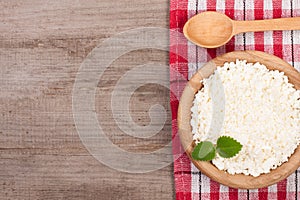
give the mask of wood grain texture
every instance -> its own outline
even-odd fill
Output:
[[[144,1],[77,0],[57,1],[27,0],[25,1],[14,0],[10,1],[0,1],[0,116],[0,199],[144,199],[174,199],[173,170],[171,165],[155,172],[143,174],[134,174],[122,173],[105,166],[91,156],[79,139],[72,116],[72,90],[77,71],[81,63],[90,51],[106,39],[119,32],[142,26],[168,27],[168,12],[169,2],[160,0]],[[116,145],[126,150],[136,152],[147,152],[160,148],[170,141],[171,135],[171,118],[169,115],[166,125],[158,135],[146,140],[136,139],[125,135],[120,132],[112,121],[112,115],[109,111],[111,93],[115,84],[121,76],[134,66],[148,62],[168,64],[168,53],[156,50],[147,49],[129,53],[119,58],[106,70],[105,75],[99,81],[96,97],[96,111],[107,135]],[[147,113],[150,105],[159,103],[169,110],[169,91],[165,88],[150,84],[137,89],[131,100],[131,111],[133,119],[140,125],[145,125],[150,121]],[[158,74],[162,80],[169,79]]]
[[[250,63],[260,62],[260,63],[265,65],[269,70],[278,70],[284,72],[288,77],[290,83],[294,84],[296,89],[300,89],[300,73],[286,62],[276,56],[257,51],[236,51],[227,53],[217,57],[212,60],[205,65],[191,78],[184,90],[179,104],[178,113],[178,128],[182,144],[195,166],[210,178],[218,182],[233,188],[250,189],[260,188],[268,186],[278,182],[284,179],[300,167],[300,145],[295,151],[288,161],[279,167],[267,174],[263,174],[257,177],[242,175],[244,174],[232,175],[216,168],[211,162],[199,161],[194,160],[191,158],[191,154],[195,145],[192,136],[192,129],[190,124],[191,116],[191,109],[195,95],[203,85],[199,82],[204,78],[208,78],[218,66],[222,66],[226,62],[235,62],[236,59],[245,60]]]

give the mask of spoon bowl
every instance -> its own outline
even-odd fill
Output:
[[[210,11],[206,11],[208,12],[203,12],[193,17],[184,25],[183,32],[187,39],[194,43],[207,48],[214,48],[225,44],[232,38],[233,34],[233,22],[230,18],[223,14],[216,12]]]
[[[186,38],[197,45],[208,48],[215,48],[221,46],[225,44],[235,35],[239,33],[246,32],[262,31],[273,30],[293,30],[300,29],[300,17],[286,18],[273,19],[263,20],[241,21],[232,20],[227,16],[221,13],[211,11],[207,11],[196,15],[187,21],[183,28],[183,32]]]

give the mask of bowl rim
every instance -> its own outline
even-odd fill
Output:
[[[260,51],[247,50],[245,51],[235,51],[223,54],[207,62],[202,68],[198,70],[188,82],[185,87],[179,102],[177,118],[178,132],[183,147],[187,155],[196,167],[204,174],[213,180],[229,187],[243,189],[256,189],[272,185],[284,179],[290,175],[300,167],[300,144],[296,149],[287,162],[284,163],[269,173],[254,177],[249,175],[239,174],[232,175],[220,170],[210,162],[193,160],[191,156],[191,153],[195,145],[192,134],[190,122],[191,118],[191,113],[190,109],[192,105],[195,95],[198,91],[203,86],[200,80],[207,78],[212,74],[218,66],[222,66],[226,62],[236,61],[236,59],[243,60],[247,60],[248,63],[253,63],[258,62],[265,65],[269,70],[278,70],[285,73],[288,76],[289,82],[293,84],[296,89],[300,90],[300,73],[288,63],[277,56],[265,53]]]

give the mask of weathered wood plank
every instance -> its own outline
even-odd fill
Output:
[[[76,130],[72,113],[72,90],[76,75],[80,65],[89,52],[107,38],[117,33],[137,27],[146,26],[168,27],[168,1],[153,0],[149,1],[128,0],[113,2],[109,0],[65,1],[49,1],[31,0],[23,1],[14,0],[10,1],[0,1],[0,155],[0,199],[159,199],[174,199],[174,193],[172,165],[151,173],[141,174],[130,174],[116,171],[107,167],[92,157],[81,142]],[[162,64],[168,64],[168,53],[156,50],[140,50],[123,55],[111,65],[99,81],[96,96],[96,109],[99,120],[108,137],[117,145],[125,150],[135,152],[149,152],[161,148],[171,140],[171,125],[170,112],[164,128],[158,135],[146,140],[134,138],[126,135],[117,128],[109,111],[111,93],[118,79],[127,71],[135,66],[149,61]],[[149,124],[148,110],[150,106],[157,103],[162,105],[169,111],[169,93],[167,89],[153,84],[149,84],[137,89],[131,100],[131,113],[134,120],[141,125]],[[169,78],[161,76],[162,81]]]

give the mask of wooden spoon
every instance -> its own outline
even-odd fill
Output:
[[[263,20],[241,21],[236,21],[231,19],[225,15],[221,13],[211,11],[207,11],[196,15],[187,21],[183,28],[183,32],[186,38],[192,42],[200,46],[208,48],[215,48],[221,46],[225,44],[235,35],[239,33],[246,32],[262,31],[273,30],[293,30],[300,29],[300,17],[286,18],[273,19]]]

